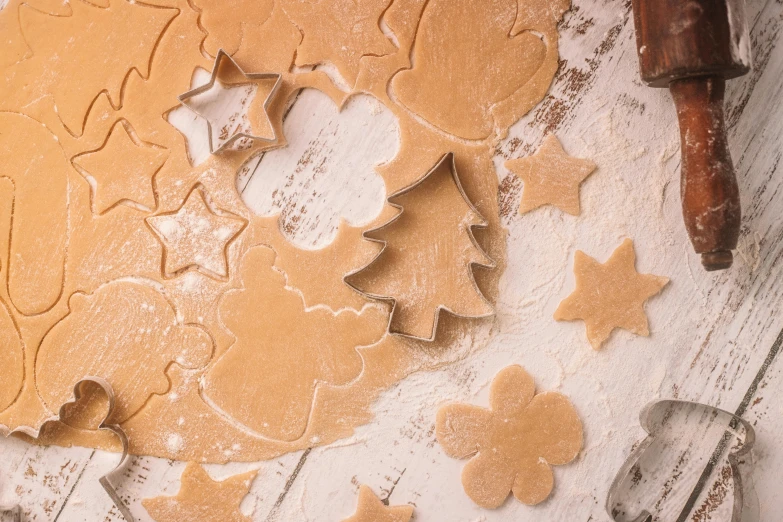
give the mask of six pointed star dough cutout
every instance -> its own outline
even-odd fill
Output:
[[[209,133],[210,153],[216,154],[243,138],[270,143],[276,141],[277,137],[267,111],[269,104],[281,81],[281,75],[277,73],[247,73],[241,69],[231,56],[221,49],[217,53],[210,79],[207,83],[191,90],[179,96],[180,102],[206,121]],[[260,96],[264,98],[263,111],[253,110],[253,116],[257,116],[259,112],[263,112],[263,117],[258,121],[250,121],[248,110],[253,100]],[[237,110],[228,110],[237,107],[237,101],[241,107]]]
[[[212,277],[223,278],[228,277],[227,250],[231,243],[247,225],[247,221],[239,216],[225,212],[217,213],[210,208],[201,190],[197,187],[192,190],[183,205],[176,211],[146,218],[147,222],[163,245],[165,249],[163,261],[163,275],[168,278],[176,277],[192,267]]]
[[[74,164],[96,180],[96,186],[93,190],[93,211],[99,214],[106,212],[122,201],[131,201],[151,210],[157,207],[152,179],[168,158],[168,151],[163,148],[139,142],[133,139],[125,124],[120,121],[114,125],[104,145],[97,150],[81,154],[72,159]]]
[[[345,522],[410,522],[413,512],[413,507],[409,506],[386,506],[373,492],[368,486],[362,485],[359,492],[359,499],[357,509],[354,515],[342,521]]]
[[[504,166],[524,181],[523,193],[520,208],[520,215],[544,205],[550,204],[571,215],[580,214],[579,189],[580,185],[596,168],[596,164],[587,159],[574,158],[567,155],[560,142],[553,134],[549,134],[544,139],[542,144],[536,153],[529,157],[508,160]]]
[[[583,320],[586,324],[588,340],[594,349],[600,349],[615,328],[622,328],[642,336],[649,336],[648,320],[643,307],[647,299],[659,293],[669,280],[665,277],[638,273],[635,268],[635,256],[632,239],[626,239],[612,254],[606,263],[602,264],[580,250],[576,252],[574,260],[574,270],[576,285],[574,292],[561,302],[554,314],[555,320]]]
[[[253,471],[231,477],[219,482],[213,480],[199,464],[191,462],[186,467],[181,477],[181,487],[177,495],[172,497],[161,496],[142,500],[142,505],[156,522],[209,521],[238,522],[251,522],[251,518],[242,514],[239,508],[241,501],[247,494],[258,471]]]

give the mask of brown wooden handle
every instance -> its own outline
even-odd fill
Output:
[[[731,251],[736,248],[740,229],[741,211],[738,186],[726,140],[724,109],[725,79],[717,76],[703,76],[672,81],[669,86],[676,106],[681,136],[681,196],[684,221],[695,251],[702,255],[702,263],[707,270],[721,270],[731,266],[733,258]]]

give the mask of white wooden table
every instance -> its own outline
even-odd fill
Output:
[[[780,48],[783,8],[779,0],[748,0],[755,70],[729,84],[727,101],[730,147],[737,168],[744,210],[742,233],[734,267],[725,273],[704,273],[684,233],[679,206],[679,140],[673,106],[667,91],[645,88],[639,81],[629,0],[576,0],[561,29],[561,68],[547,98],[514,127],[496,155],[503,223],[508,227],[508,267],[502,279],[497,319],[488,345],[435,372],[414,374],[383,395],[374,408],[376,419],[348,440],[260,463],[206,467],[216,479],[257,467],[261,471],[242,507],[257,521],[338,521],[353,513],[359,483],[367,484],[393,504],[411,503],[416,509],[416,522],[608,520],[603,508],[609,484],[634,443],[645,436],[638,423],[638,411],[652,399],[671,397],[700,401],[733,411],[739,408],[757,429],[755,484],[762,520],[778,520],[783,510],[780,482],[783,478],[783,409],[776,393],[783,393],[783,357],[775,357],[783,337],[783,175],[778,167],[783,153],[783,52]],[[458,477],[464,462],[447,458],[433,438],[435,413],[444,401],[459,400],[486,405],[489,383],[497,370],[514,363],[523,365],[535,378],[539,390],[558,390],[570,396],[585,424],[585,448],[573,464],[555,468],[555,489],[549,500],[531,509],[511,499],[492,513],[475,507],[464,494]],[[13,438],[0,441],[0,500],[21,502],[29,521],[123,520],[98,484],[98,477],[113,467],[116,456],[84,448],[32,447]],[[635,239],[639,271],[671,277],[670,285],[647,305],[653,336],[644,339],[618,331],[600,353],[589,349],[582,323],[557,323],[551,318],[556,305],[573,289],[572,262],[576,248],[604,261],[625,236]],[[516,213],[522,183],[502,167],[505,159],[533,153],[545,132],[556,132],[571,155],[592,158],[600,169],[582,185],[582,215],[575,219],[550,208],[520,216]],[[342,148],[376,120],[393,126],[364,99],[338,116],[326,101],[301,97],[285,124],[290,142],[301,142],[328,125],[336,126]],[[177,492],[184,463],[141,457],[134,459],[119,489],[139,521],[150,520],[139,499]],[[259,206],[251,177],[237,181],[251,207]],[[392,156],[397,144],[385,139],[368,165]],[[713,520],[725,520],[726,506],[717,506]],[[374,210],[346,208],[345,213],[360,213]],[[280,164],[297,159],[283,155]],[[339,205],[340,191],[331,200]]]

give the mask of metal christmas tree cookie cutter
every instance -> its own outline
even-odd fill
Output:
[[[468,197],[459,179],[453,152],[448,152],[442,156],[426,174],[412,184],[397,191],[386,198],[388,205],[400,211],[396,215],[382,225],[364,232],[362,236],[365,240],[380,244],[382,248],[371,261],[362,267],[350,272],[343,277],[343,281],[351,288],[368,299],[388,303],[392,305],[387,333],[422,341],[431,342],[435,339],[442,310],[459,318],[480,318],[494,315],[494,306],[484,295],[475,280],[473,269],[478,266],[490,269],[495,268],[496,264],[478,243],[473,233],[472,228],[486,228],[489,224]],[[431,333],[428,337],[407,333],[392,326],[393,318],[398,305],[396,297],[376,294],[362,290],[350,281],[353,276],[361,272],[373,264],[383,255],[387,248],[387,241],[371,237],[368,235],[382,230],[392,225],[399,220],[405,211],[403,206],[392,201],[395,198],[411,192],[420,186],[444,165],[448,166],[450,173],[459,193],[471,212],[480,218],[481,222],[477,224],[472,224],[465,227],[471,243],[490,262],[484,263],[470,261],[467,265],[471,283],[476,293],[492,311],[482,315],[464,315],[456,312],[445,305],[438,305],[434,312],[434,320]]]

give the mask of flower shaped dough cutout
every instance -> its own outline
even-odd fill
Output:
[[[471,458],[462,471],[462,484],[467,495],[481,507],[493,509],[503,504],[510,491],[523,504],[534,505],[546,499],[553,489],[554,479],[551,466],[570,463],[582,448],[583,436],[582,423],[568,398],[558,392],[544,392],[536,395],[534,380],[521,366],[514,365],[501,370],[493,380],[490,391],[490,409],[464,404],[448,404],[438,411],[436,422],[436,438],[448,455],[460,459]]]

